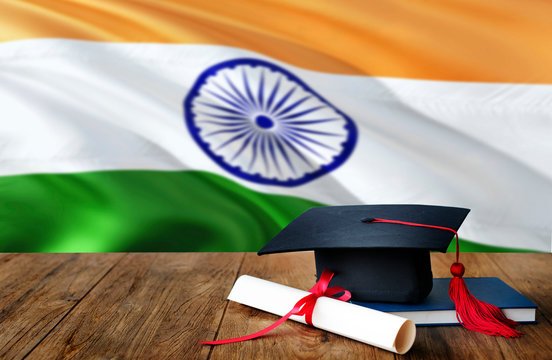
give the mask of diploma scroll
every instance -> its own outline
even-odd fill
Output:
[[[406,353],[411,347],[415,339],[416,330],[413,322],[408,319],[327,297],[319,297],[313,312],[312,322],[315,327],[390,351],[400,354]],[[253,277],[244,274],[236,282],[227,299],[281,316],[289,312],[300,299],[310,294],[309,292]],[[306,323],[303,317],[293,315],[289,319],[300,322]]]

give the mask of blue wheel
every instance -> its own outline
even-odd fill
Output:
[[[341,165],[353,151],[357,136],[356,127],[350,118],[314,91],[301,80],[287,70],[265,61],[254,59],[236,59],[217,64],[207,69],[199,76],[184,102],[185,121],[192,136],[209,157],[226,170],[239,177],[256,183],[290,186],[300,185],[331,171]]]

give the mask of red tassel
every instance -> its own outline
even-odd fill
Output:
[[[451,267],[451,272],[454,277],[451,280],[449,288],[449,295],[452,301],[455,303],[457,320],[467,329],[490,335],[502,336],[510,338],[516,337],[520,337],[523,333],[513,328],[519,324],[514,321],[506,317],[498,307],[478,300],[468,290],[462,276],[465,270],[463,264],[456,262]]]
[[[363,222],[380,222],[400,224],[404,225],[439,229],[453,232],[456,238],[456,261],[451,267],[451,272],[454,277],[451,280],[449,288],[449,296],[455,305],[456,311],[456,316],[460,324],[467,329],[490,335],[509,337],[520,337],[523,333],[514,329],[518,324],[514,320],[508,319],[498,307],[478,300],[468,290],[462,277],[465,271],[463,264],[459,263],[459,241],[457,232],[453,229],[439,226],[384,219],[368,218]]]

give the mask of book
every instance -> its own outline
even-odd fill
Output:
[[[433,289],[425,300],[417,304],[384,303],[374,302],[363,302],[351,301],[352,303],[407,318],[411,320],[418,326],[455,325],[459,325],[456,315],[454,303],[450,300],[448,293],[450,278],[435,278],[433,282]],[[535,323],[537,305],[498,278],[494,277],[485,277],[481,278],[464,278],[469,291],[479,300],[492,304],[500,308],[507,317],[519,323]]]

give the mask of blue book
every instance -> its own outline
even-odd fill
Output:
[[[387,312],[407,318],[415,322],[419,326],[452,325],[459,325],[456,317],[454,303],[450,300],[448,293],[450,278],[438,278],[433,280],[433,289],[426,299],[418,304],[407,304],[351,301],[352,303],[381,311]],[[469,291],[479,300],[492,304],[502,309],[503,313],[509,318],[520,323],[536,323],[535,317],[537,305],[496,277],[488,277],[486,278],[464,278]]]

